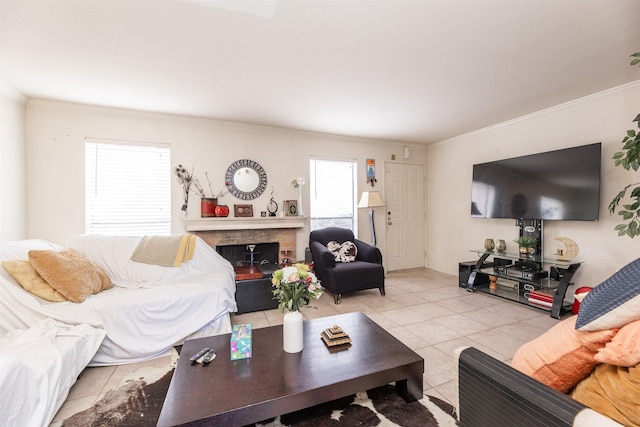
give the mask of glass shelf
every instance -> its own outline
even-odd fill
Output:
[[[514,287],[504,286],[498,283],[496,289],[490,289],[488,285],[474,286],[474,291],[484,293],[522,304],[547,312],[551,312],[552,308],[550,307],[547,308],[533,304],[528,301],[528,291],[524,290],[519,287]],[[559,313],[561,317],[571,312],[571,304],[565,304],[563,303],[560,309]]]
[[[492,251],[487,251],[483,249],[470,250],[480,256],[487,254],[490,256],[504,259],[515,260],[529,261],[541,263],[549,265],[554,265],[565,268],[575,264],[581,264],[584,262],[574,259],[570,260],[562,259],[554,256],[548,257],[550,256],[545,257],[538,255],[533,255],[525,256],[519,253],[504,251],[506,252]]]
[[[555,288],[559,286],[559,280],[555,280],[548,277],[544,277],[537,279],[529,279],[512,275],[497,272],[492,268],[483,268],[478,271],[487,275],[492,275],[503,279],[521,283],[525,284],[529,284],[537,288]]]

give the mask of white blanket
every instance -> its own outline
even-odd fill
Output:
[[[51,319],[43,319],[26,330],[15,330],[0,337],[0,426],[32,427],[45,426],[49,424],[67,397],[71,387],[94,354],[105,336],[104,331],[85,325],[70,326],[56,322]]]
[[[27,328],[44,318],[50,318],[69,324],[87,324],[106,331],[106,337],[89,365],[96,366],[129,363],[152,359],[169,353],[171,347],[190,338],[231,332],[229,313],[237,311],[235,299],[235,278],[232,266],[198,237],[194,258],[178,267],[164,267],[133,262],[129,258],[141,237],[77,236],[69,240],[68,246],[78,250],[104,268],[116,287],[91,296],[84,303],[60,302],[48,302],[23,290],[7,272],[0,268],[0,332]],[[26,259],[29,249],[47,249],[60,250],[61,248],[48,242],[31,240],[19,242],[0,242],[0,261],[7,259]]]

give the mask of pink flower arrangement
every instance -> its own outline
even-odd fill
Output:
[[[278,308],[281,312],[287,311],[299,311],[300,308],[305,307],[317,308],[309,305],[310,299],[318,299],[323,293],[321,285],[314,273],[311,272],[308,265],[298,263],[275,271],[272,276],[273,294],[275,299],[279,301]]]

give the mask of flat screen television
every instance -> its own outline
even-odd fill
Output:
[[[597,221],[599,216],[601,160],[601,142],[587,145],[524,156],[473,165],[471,216],[478,218],[498,218],[554,220]]]

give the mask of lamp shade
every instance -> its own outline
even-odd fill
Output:
[[[361,198],[358,204],[358,208],[368,208],[375,207],[386,206],[386,204],[378,191],[366,191],[362,193]]]

